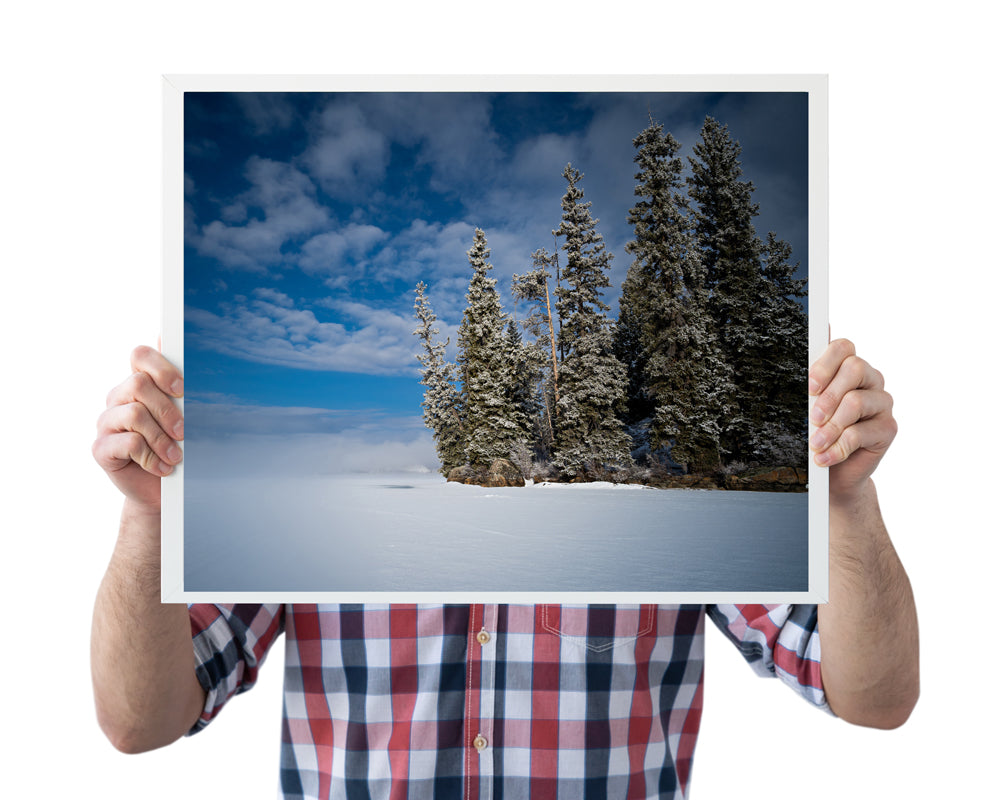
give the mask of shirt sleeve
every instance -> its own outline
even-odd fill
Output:
[[[730,640],[734,643],[757,674],[766,677],[777,677],[810,703],[832,714],[823,689],[820,666],[821,658],[820,639],[817,624],[817,607],[813,605],[743,605],[721,604],[708,607],[709,616]]]
[[[207,695],[202,715],[187,735],[195,734],[209,724],[233,695],[248,691],[256,681],[259,668],[263,663],[270,648],[284,628],[284,607],[280,605],[240,604],[230,605],[190,604],[189,611],[196,666],[196,674]]]

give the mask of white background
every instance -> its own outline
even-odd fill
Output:
[[[987,54],[993,28],[970,1],[921,14],[912,4],[846,2],[817,9],[798,2],[726,2],[692,11],[663,2],[571,7],[564,15],[537,2],[412,4],[345,11],[330,3],[190,3],[36,3],[5,10],[2,40],[2,339],[4,447],[2,515],[5,632],[1,670],[7,732],[0,787],[3,797],[47,797],[88,791],[107,798],[272,797],[276,783],[280,714],[280,651],[264,670],[262,683],[199,736],[145,756],[121,756],[105,741],[93,718],[88,656],[91,604],[115,538],[119,498],[89,455],[95,424],[108,390],[126,376],[131,346],[157,341],[159,309],[161,73],[828,73],[830,77],[832,334],[854,338],[861,354],[886,374],[901,432],[877,475],[884,514],[916,591],[921,624],[923,696],[908,725],[892,733],[858,729],[814,711],[773,681],[757,680],[721,635],[709,630],[705,714],[692,783],[694,800],[793,794],[811,798],[977,798],[991,794],[996,715],[995,508],[991,451],[995,348],[991,339],[997,290],[995,63]]]

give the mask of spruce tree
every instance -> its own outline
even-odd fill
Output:
[[[775,425],[787,425],[792,408],[805,407],[805,359],[805,339],[788,340],[786,336],[797,335],[804,318],[795,299],[803,287],[794,283],[786,263],[790,252],[773,237],[765,246],[756,234],[753,222],[759,207],[752,199],[754,184],[743,179],[740,144],[729,135],[728,127],[709,117],[703,123],[700,142],[694,148],[695,158],[688,158],[693,172],[687,180],[690,197],[696,202],[696,240],[706,268],[706,286],[710,292],[709,305],[723,353],[733,372],[735,414],[723,437],[723,447],[736,459],[752,462],[767,461],[767,438],[780,434]],[[799,401],[782,400],[782,411],[775,416],[775,394],[794,393],[797,380]]]
[[[563,215],[557,235],[565,239],[566,264],[562,271],[562,284],[557,290],[557,306],[562,323],[559,335],[561,348],[565,355],[559,369],[559,397],[556,421],[556,452],[552,463],[567,473],[578,475],[631,464],[630,441],[618,416],[625,402],[626,380],[625,368],[614,355],[611,329],[606,314],[609,308],[603,301],[603,290],[611,285],[608,275],[611,258],[590,212],[591,202],[582,202],[583,190],[577,186],[583,175],[569,164],[562,173],[568,184],[562,203]]]
[[[421,281],[416,286],[415,315],[421,325],[412,333],[419,337],[423,350],[416,356],[421,364],[421,384],[426,387],[422,404],[425,424],[432,430],[442,474],[447,475],[451,469],[465,463],[465,452],[461,418],[461,399],[455,384],[455,366],[445,360],[445,352],[448,342],[443,343],[436,341],[439,331],[434,325],[436,317],[426,296],[426,285]]]
[[[763,407],[760,411],[765,423],[751,442],[756,458],[769,463],[806,468],[808,461],[807,433],[808,398],[804,383],[808,370],[808,317],[798,299],[806,297],[806,280],[794,278],[798,264],[791,264],[791,246],[778,238],[774,232],[769,232],[764,246],[763,274],[768,290],[760,305],[761,326],[768,334],[765,342],[767,363],[766,381],[757,388]]]
[[[637,186],[634,193],[640,198],[629,212],[628,221],[633,227],[635,239],[626,244],[626,251],[633,256],[620,303],[619,348],[631,353],[633,384],[641,386],[633,402],[641,413],[645,402],[653,406],[650,440],[651,449],[670,448],[670,458],[692,472],[717,470],[721,462],[720,436],[730,417],[729,395],[732,391],[729,370],[720,351],[708,310],[704,265],[695,244],[686,199],[682,191],[682,161],[677,155],[681,145],[659,124],[652,124],[634,139]]]
[[[472,248],[467,253],[473,273],[466,296],[467,304],[458,333],[459,373],[462,385],[466,460],[472,467],[488,467],[495,458],[508,458],[521,430],[517,421],[510,390],[512,371],[505,344],[505,323],[495,279],[488,277],[492,266],[488,261],[490,253],[484,231],[476,229]]]

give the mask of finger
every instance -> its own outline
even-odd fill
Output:
[[[181,449],[171,436],[166,434],[143,404],[135,402],[113,406],[105,411],[98,420],[99,435],[108,435],[120,433],[137,433],[143,438],[148,448],[161,460],[169,464],[178,464],[182,457]]]
[[[169,397],[165,394],[147,372],[135,372],[121,384],[111,391],[107,398],[107,409],[137,403],[145,407],[160,428],[175,439],[180,440],[184,434],[184,420],[181,412]]]
[[[843,462],[858,452],[868,452],[880,455],[886,451],[895,437],[898,428],[893,417],[879,417],[857,423],[846,429],[840,437],[828,448],[814,456],[815,461],[819,466],[830,467]]]
[[[160,389],[166,394],[176,397],[183,396],[183,379],[178,369],[156,350],[147,346],[138,346],[132,352],[130,361],[133,372],[143,372],[149,375]]]
[[[173,466],[160,460],[150,447],[142,435],[133,431],[106,434],[96,439],[92,448],[93,455],[98,464],[109,473],[117,472],[126,468],[133,463],[137,464],[144,470],[156,476],[164,476],[173,472]]]
[[[810,412],[810,421],[813,425],[820,426],[826,423],[835,413],[848,393],[859,389],[881,391],[884,387],[884,380],[882,375],[864,360],[854,355],[849,355],[842,360],[836,372],[816,399]]]
[[[831,418],[823,425],[815,430],[809,441],[810,447],[819,453],[832,446],[852,427],[862,421],[872,419],[883,414],[891,419],[892,397],[882,390],[866,390],[856,389],[847,393],[837,407]]]
[[[818,395],[827,387],[839,370],[840,366],[846,358],[855,355],[855,348],[853,343],[846,339],[838,339],[831,342],[817,361],[809,369],[809,395]]]

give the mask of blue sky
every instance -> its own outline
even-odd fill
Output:
[[[633,139],[654,117],[681,142],[683,156],[690,155],[706,114],[727,125],[741,145],[744,174],[756,187],[758,233],[773,230],[793,246],[793,260],[807,264],[807,106],[805,94],[431,93],[189,93],[185,94],[185,360],[189,438],[272,434],[345,436],[374,445],[430,442],[420,418],[413,294],[415,283],[424,280],[443,335],[454,343],[470,273],[466,254],[477,226],[486,232],[505,309],[511,312],[510,277],[529,268],[531,252],[540,247],[553,251],[567,161],[585,174],[581,184],[614,260],[608,301],[616,315],[618,290],[631,261],[622,247],[631,235],[625,217],[634,200]]]

